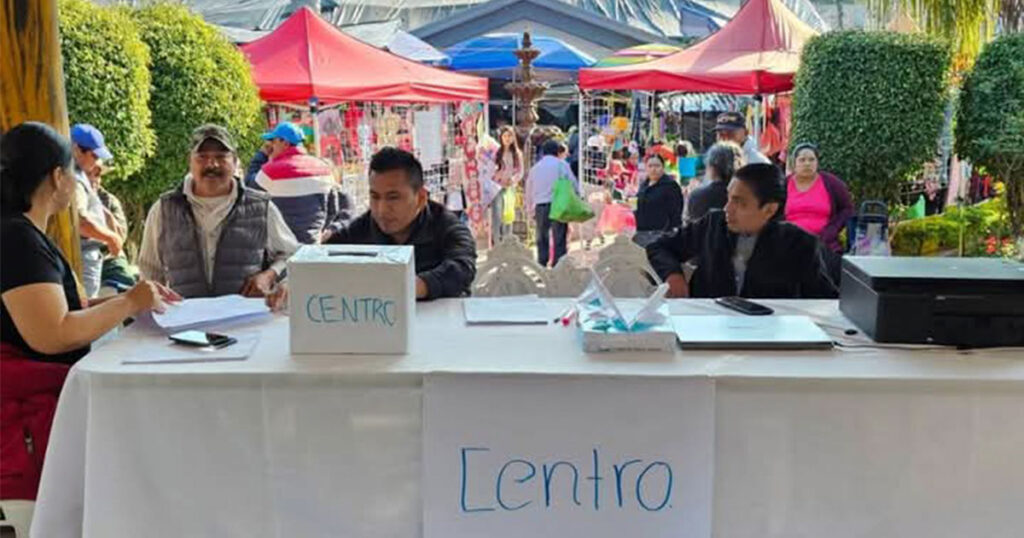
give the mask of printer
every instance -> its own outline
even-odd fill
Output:
[[[841,312],[860,329],[878,343],[936,344],[969,347],[1024,346],[1024,263],[994,258],[947,258],[850,256],[843,259],[839,303]]]

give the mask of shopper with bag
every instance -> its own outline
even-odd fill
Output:
[[[521,179],[523,171],[523,157],[518,145],[516,134],[512,127],[506,126],[501,129],[499,137],[501,145],[496,154],[495,159],[497,167],[494,178],[500,189],[491,204],[492,218],[492,246],[496,246],[502,238],[511,233],[511,226],[515,219],[515,188]]]
[[[568,222],[588,220],[579,214],[580,204],[593,216],[587,205],[580,198],[580,185],[567,162],[558,158],[560,143],[555,140],[548,140],[541,147],[542,159],[532,167],[526,179],[525,192],[525,204],[531,216],[536,222],[536,239],[539,265],[547,267],[550,262],[552,268],[567,252],[567,242]],[[552,239],[554,244],[554,254],[552,260],[549,245]]]

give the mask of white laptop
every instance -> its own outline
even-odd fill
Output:
[[[672,323],[681,347],[687,349],[827,349],[833,346],[833,340],[807,316],[782,316],[778,315],[756,316],[734,315],[672,315]]]

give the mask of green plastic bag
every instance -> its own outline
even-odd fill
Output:
[[[924,195],[920,195],[917,202],[907,208],[906,217],[908,219],[913,219],[924,218],[926,211],[926,203]]]
[[[595,216],[594,212],[590,206],[577,195],[573,183],[568,177],[562,176],[555,183],[552,190],[552,198],[549,215],[550,220],[566,223],[587,221]]]
[[[515,219],[516,200],[517,198],[515,189],[512,187],[507,187],[502,194],[503,198],[502,224],[507,225],[514,223]]]

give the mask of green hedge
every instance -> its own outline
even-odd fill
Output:
[[[252,81],[248,62],[237,49],[197,15],[180,5],[161,3],[131,12],[138,23],[142,38],[149,46],[151,53],[152,92],[150,105],[153,113],[153,125],[157,135],[156,153],[139,175],[133,189],[131,203],[148,206],[163,192],[179,184],[188,170],[189,140],[192,130],[201,124],[212,123],[223,125],[237,138],[243,167],[258,145],[263,122],[258,91]]]
[[[949,46],[933,38],[884,32],[847,31],[830,33],[815,37],[804,48],[801,65],[795,79],[792,143],[813,142],[821,148],[821,169],[836,173],[848,183],[856,200],[878,199],[895,205],[899,198],[900,185],[927,160],[935,156],[944,119],[947,73],[951,57]]]
[[[139,171],[154,151],[155,135],[151,126],[150,97],[149,49],[141,39],[133,19],[121,11],[99,7],[86,0],[61,0],[59,4],[59,21],[67,106],[71,123],[92,123],[104,133],[107,144],[114,155],[113,169],[106,178],[110,187],[117,191],[118,182]]]
[[[1015,234],[1024,234],[1024,33],[1003,35],[984,47],[973,69],[964,79],[960,98],[955,132],[957,153],[984,167],[1005,183],[1008,209]]]

